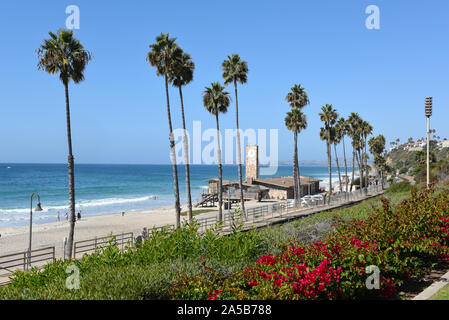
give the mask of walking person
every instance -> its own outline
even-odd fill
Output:
[[[60,219],[60,213],[58,210],[57,215],[57,220],[59,223]]]
[[[78,211],[77,218],[79,220],[81,220],[81,211]]]
[[[65,215],[66,221],[68,221],[68,213],[67,211]]]

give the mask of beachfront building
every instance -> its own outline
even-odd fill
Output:
[[[268,198],[281,200],[292,199],[294,198],[294,181],[292,176],[288,177],[259,178],[259,171],[258,145],[253,146],[247,146],[246,153],[246,176],[245,174],[246,184],[264,187],[268,189]],[[301,195],[309,195],[319,193],[319,180],[308,177],[301,177],[300,179]]]
[[[254,199],[258,200],[265,199],[285,200],[294,198],[294,182],[292,176],[286,177],[259,178],[259,171],[258,146],[247,146],[246,153],[245,180],[242,185],[245,199]],[[301,191],[301,195],[312,195],[320,192],[319,184],[320,180],[308,177],[300,177]],[[238,202],[239,181],[223,180],[222,185],[223,185],[224,199],[230,197],[233,202]],[[213,195],[218,193],[218,178],[208,179],[208,196]]]

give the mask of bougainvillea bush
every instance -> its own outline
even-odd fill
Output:
[[[381,199],[383,205],[379,208],[373,207],[373,213],[365,220],[354,220],[348,223],[341,221],[337,223],[335,231],[322,241],[304,246],[295,241],[286,245],[282,253],[276,256],[266,255],[250,266],[227,277],[223,277],[203,263],[203,271],[200,276],[180,278],[172,288],[171,293],[173,299],[289,299],[293,300],[338,299],[387,299],[395,298],[400,287],[406,279],[422,276],[427,273],[438,263],[447,263],[449,255],[449,191],[437,191],[432,188],[424,191],[413,190],[411,197],[394,206],[385,198]],[[379,288],[367,287],[367,281],[376,267],[379,272]]]

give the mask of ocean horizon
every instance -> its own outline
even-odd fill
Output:
[[[168,164],[75,164],[75,188],[76,210],[81,210],[83,216],[92,216],[110,214],[125,211],[151,209],[159,207],[174,205],[172,165]],[[39,224],[56,221],[57,212],[60,213],[61,220],[65,219],[65,213],[69,210],[67,164],[0,163],[0,227],[23,226],[29,224],[30,198],[31,194],[35,192],[39,193],[43,210],[33,214],[33,223]],[[218,177],[218,169],[216,165],[190,165],[190,173],[192,200],[196,204],[201,198],[201,194],[207,190],[208,185],[205,180]],[[328,166],[300,166],[301,176],[311,177],[322,180],[322,186],[328,183]],[[184,164],[178,166],[180,198],[182,204],[186,203],[186,193]],[[238,180],[238,172],[237,165],[223,165],[223,179],[230,180]],[[274,175],[260,177],[292,176],[292,165],[280,165]],[[337,168],[333,166],[332,171],[333,180],[338,178]],[[243,175],[246,169],[242,165]],[[347,172],[352,172],[350,167]],[[35,200],[33,207],[37,204]]]

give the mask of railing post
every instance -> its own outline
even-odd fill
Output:
[[[63,242],[63,261],[67,260],[66,259],[66,251],[67,241],[67,237],[64,237]]]

